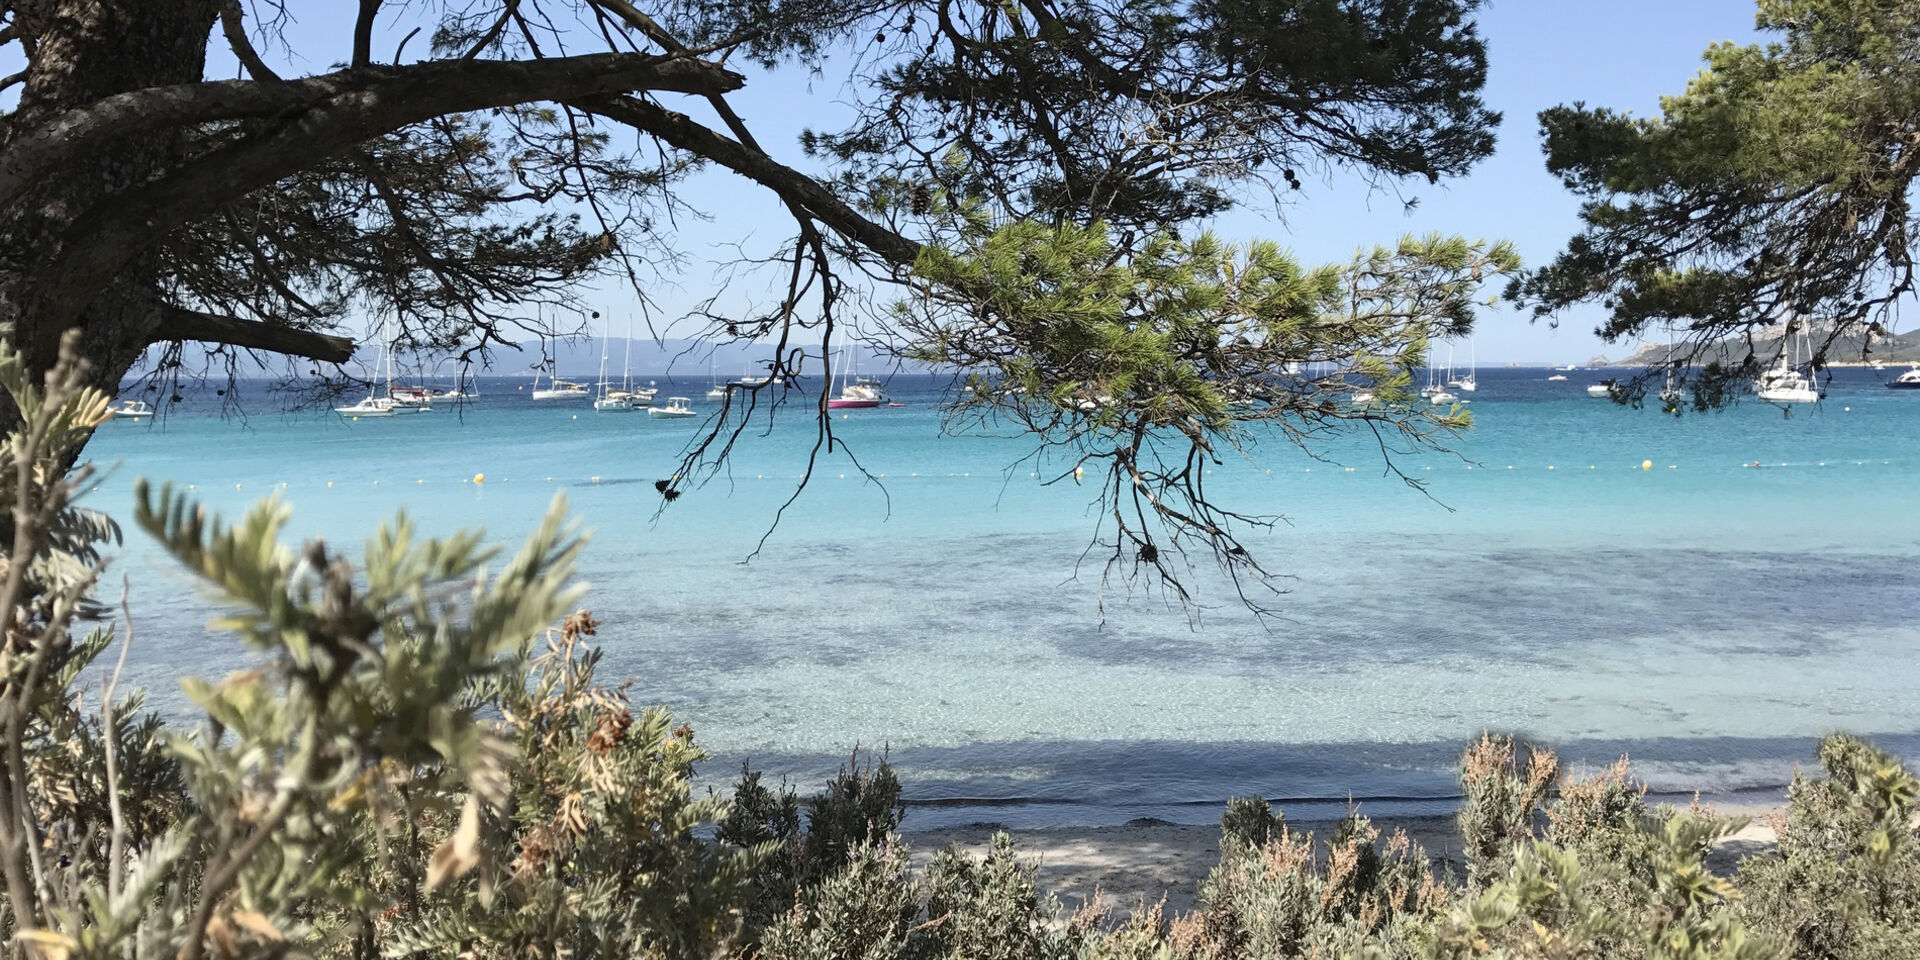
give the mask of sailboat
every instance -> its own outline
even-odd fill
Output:
[[[532,400],[536,401],[581,399],[590,395],[586,386],[577,382],[560,379],[554,374],[547,389],[540,389],[539,384],[540,374],[546,371],[547,364],[554,361],[544,360],[536,368],[534,387],[530,395]]]
[[[1419,395],[1424,398],[1431,399],[1437,394],[1446,392],[1438,380],[1438,371],[1429,358],[1426,368],[1426,384],[1419,390]]]
[[[1755,385],[1757,396],[1764,401],[1778,403],[1812,403],[1821,399],[1822,394],[1812,379],[1791,363],[1792,344],[1791,337],[1791,328],[1782,337],[1779,364],[1772,369],[1765,371],[1757,378]],[[1802,341],[1806,341],[1807,333],[1802,329]],[[1810,343],[1808,362],[1811,363]]]
[[[657,393],[657,389],[651,387],[637,388],[633,386],[631,372],[631,357],[633,338],[632,319],[630,315],[627,333],[625,354],[623,362],[621,389],[608,391],[605,396],[624,405],[618,408],[630,411],[641,411],[653,400]],[[599,409],[598,402],[595,409]]]
[[[609,393],[610,384],[607,378],[607,370],[609,359],[609,344],[607,338],[602,336],[603,348],[597,386],[599,394],[592,405],[597,412],[617,411],[626,413],[632,409],[626,396],[623,391],[617,396]]]
[[[714,373],[714,361],[710,355],[709,364],[709,371],[710,387],[704,396],[710,400],[724,399],[729,391],[727,385],[720,383]]]
[[[1477,349],[1470,340],[1470,369],[1468,374],[1463,377],[1449,381],[1448,386],[1456,388],[1463,392],[1470,393],[1477,391]]]
[[[828,404],[830,409],[874,408],[886,401],[877,384],[856,378],[850,380],[847,375],[843,374],[840,396],[829,399]],[[852,366],[850,362],[849,373]]]
[[[390,344],[385,337],[385,321],[383,317],[380,333],[382,341],[382,353],[374,371],[376,378],[384,365],[386,373],[387,396],[378,396],[374,385],[370,377],[368,397],[350,406],[334,408],[336,412],[357,420],[364,417],[393,417],[398,405],[392,396],[392,372]]]
[[[1665,382],[1659,396],[1663,403],[1671,407],[1676,407],[1688,400],[1687,392],[1678,385],[1673,369],[1673,327],[1669,324],[1666,360]]]

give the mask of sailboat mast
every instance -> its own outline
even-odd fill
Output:
[[[605,400],[609,386],[607,375],[607,369],[609,361],[610,343],[610,338],[605,328],[603,328],[602,345],[603,343],[602,360],[598,375],[598,398]]]
[[[383,358],[385,365],[385,375],[388,397],[392,397],[393,364],[392,359],[392,339],[386,330],[386,319],[383,315],[382,322]]]
[[[626,344],[625,357],[623,361],[623,374],[622,387],[623,391],[631,392],[630,372],[631,352],[633,340],[633,320],[630,313],[628,327],[626,335]]]

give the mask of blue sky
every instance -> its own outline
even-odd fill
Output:
[[[1753,42],[1754,0],[1614,0],[1605,4],[1564,0],[1495,0],[1478,17],[1491,54],[1486,101],[1504,114],[1496,154],[1468,175],[1436,186],[1412,182],[1400,188],[1421,202],[1409,213],[1393,190],[1372,189],[1353,176],[1308,177],[1303,197],[1278,211],[1267,202],[1242,208],[1213,225],[1227,239],[1275,238],[1308,262],[1344,261],[1357,249],[1413,233],[1441,232],[1513,241],[1529,265],[1548,261],[1576,228],[1577,203],[1543,167],[1534,115],[1545,107],[1579,100],[1645,115],[1658,112],[1660,96],[1678,92],[1699,69],[1702,50],[1715,41]],[[710,222],[682,224],[683,249],[691,262],[675,283],[649,291],[669,316],[704,297],[714,284],[714,265],[733,256],[739,240],[764,251],[788,236],[785,214],[770,195],[729,174],[714,170],[690,181],[684,198],[710,216]],[[855,93],[831,67],[823,77],[797,71],[751,75],[746,89],[730,98],[764,145],[786,163],[809,169],[794,139],[803,128],[833,129],[847,114],[846,102]],[[1590,333],[1600,318],[1597,309],[1568,313],[1555,328],[1501,305],[1483,312],[1475,347],[1481,363],[1584,361],[1597,354],[1622,355],[1632,345],[1605,345]],[[351,3],[292,4],[299,21],[289,30],[292,49],[311,51],[307,62],[288,65],[301,72],[321,71],[350,48]],[[608,287],[602,298],[611,317],[623,317],[632,306],[632,293]],[[387,52],[416,20],[403,12],[405,27],[385,23],[375,48]],[[232,67],[215,63],[208,72],[220,76]],[[670,103],[673,107],[702,115],[692,104]],[[425,52],[418,37],[409,52]]]

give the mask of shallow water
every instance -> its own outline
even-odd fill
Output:
[[[812,424],[798,411],[739,449],[730,472],[659,515],[652,481],[669,473],[698,424],[527,402],[521,380],[487,381],[484,401],[464,411],[346,423],[328,413],[283,413],[257,395],[244,422],[187,403],[161,423],[111,423],[88,453],[113,468],[93,503],[126,518],[134,475],[177,481],[229,516],[275,491],[294,506],[294,534],[354,542],[403,507],[430,533],[479,524],[505,544],[523,537],[558,491],[595,535],[583,561],[609,677],[632,678],[637,700],[671,704],[716,756],[706,770],[722,779],[743,760],[812,787],[857,745],[888,750],[908,787],[918,828],[990,818],[1016,825],[1119,822],[1137,816],[1210,821],[1228,795],[1261,792],[1304,814],[1356,796],[1376,808],[1422,808],[1451,797],[1456,754],[1481,729],[1523,732],[1593,765],[1628,751],[1656,789],[1729,793],[1777,788],[1825,731],[1850,729],[1919,756],[1920,517],[1909,505],[1920,468],[1920,396],[1884,390],[1870,371],[1842,371],[1824,405],[1791,412],[1751,403],[1723,414],[1672,418],[1586,398],[1587,372],[1553,383],[1539,370],[1485,370],[1471,407],[1477,424],[1452,453],[1396,456],[1397,467],[1427,484],[1424,496],[1386,472],[1370,438],[1331,439],[1327,463],[1270,439],[1208,478],[1219,500],[1290,521],[1246,539],[1282,578],[1276,618],[1254,618],[1198,558],[1199,608],[1102,580],[1089,487],[1041,483],[1021,441],[941,435],[938,379],[897,378],[890,393],[908,407],[853,412],[835,425],[877,484],[843,459],[825,460],[757,558],[744,564],[803,469]],[[203,629],[212,608],[135,533],[120,568],[133,573],[137,676],[169,704],[179,673],[219,674],[238,660],[237,643]]]

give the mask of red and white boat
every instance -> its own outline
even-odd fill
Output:
[[[855,381],[844,384],[839,396],[828,400],[829,409],[859,409],[880,407],[886,401],[877,384],[865,381]]]

